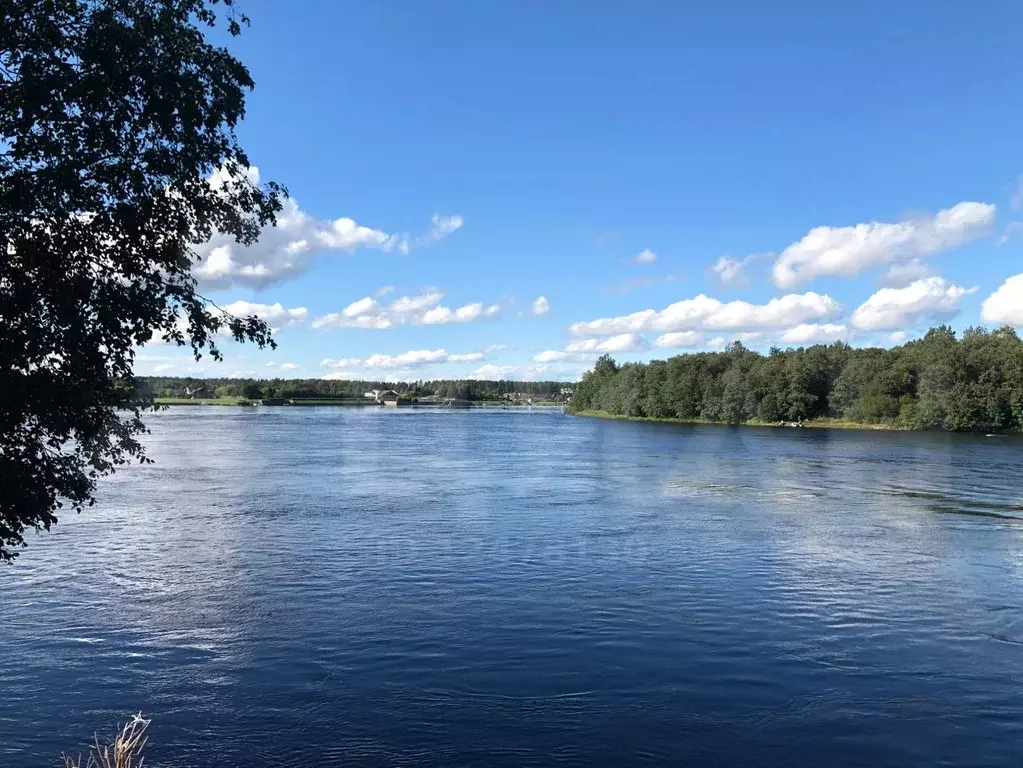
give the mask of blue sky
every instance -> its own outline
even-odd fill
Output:
[[[1023,324],[1023,225],[1020,38],[1023,6],[1014,2],[705,3],[503,2],[279,2],[245,0],[252,27],[230,46],[257,80],[240,136],[261,178],[284,182],[294,202],[285,226],[249,249],[213,241],[197,274],[204,291],[226,306],[257,311],[279,329],[276,353],[228,344],[226,362],[195,365],[177,350],[154,344],[140,354],[140,373],[401,379],[455,377],[576,379],[603,350],[622,360],[645,360],[716,347],[737,337],[755,349],[843,339],[859,345],[887,345],[922,334],[930,325]]]

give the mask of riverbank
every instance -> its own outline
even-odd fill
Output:
[[[533,403],[512,403],[504,401],[482,401],[453,405],[441,402],[402,402],[396,407],[435,408],[530,408],[542,407],[546,408],[563,407],[564,403],[552,401],[545,401]],[[223,406],[244,406],[248,407],[262,405],[262,400],[239,398],[155,398],[155,404],[159,406],[202,406],[206,405]],[[352,399],[296,399],[284,402],[274,402],[266,407],[292,406],[297,407],[330,406],[380,407],[384,405],[369,399],[350,398]]]
[[[737,426],[771,428],[800,428],[880,431],[912,431],[899,426],[887,424],[869,424],[836,419],[820,419],[798,423],[792,422],[766,422],[754,419],[737,424],[709,420],[641,417],[637,417],[613,414],[608,412],[587,410],[588,411],[569,412],[577,416],[609,420],[656,423],[694,425]]]

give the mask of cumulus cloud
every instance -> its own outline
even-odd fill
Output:
[[[483,360],[485,356],[481,353],[452,354],[443,349],[434,350],[412,350],[397,355],[375,354],[367,358],[363,362],[364,367],[371,369],[417,368],[428,365],[449,362],[474,362]]]
[[[358,358],[346,358],[336,359],[326,358],[321,361],[320,365],[323,367],[328,367],[342,369],[360,365],[363,361]]]
[[[570,360],[579,361],[594,359],[601,354],[608,353],[620,353],[637,351],[646,347],[647,343],[643,336],[633,333],[624,333],[604,339],[588,339],[570,343],[562,350],[546,350],[533,357],[534,362],[547,363]]]
[[[296,364],[292,363],[283,363],[279,366],[283,370],[297,370],[300,366]]]
[[[704,335],[695,331],[677,331],[663,334],[653,341],[655,346],[661,348],[676,348],[700,346],[704,343]]]
[[[964,244],[982,235],[995,220],[995,205],[977,202],[962,202],[950,208],[942,210],[935,214],[895,223],[872,222],[843,227],[820,226],[813,229],[797,242],[788,246],[777,259],[773,268],[773,281],[781,288],[790,288],[823,275],[853,276],[872,266],[910,261]]]
[[[1023,326],[1023,272],[1009,278],[993,293],[983,302],[981,310],[981,319],[986,323],[1005,325]]]
[[[708,271],[722,286],[741,287],[749,284],[745,271],[746,267],[757,258],[761,258],[765,254],[752,254],[742,259],[737,259],[722,255],[711,265]]]
[[[361,375],[356,372],[348,371],[335,371],[318,377],[322,380],[344,380],[346,381],[359,379]]]
[[[808,292],[804,294],[791,294],[770,300],[767,304],[756,305],[743,301],[722,302],[701,294],[693,298],[674,303],[663,310],[646,309],[626,316],[603,318],[587,322],[577,322],[570,327],[571,333],[577,336],[604,336],[649,331],[666,332],[692,330],[736,331],[762,329],[784,329],[800,323],[828,318],[840,312],[841,306],[828,295]]]
[[[239,300],[222,307],[224,311],[237,317],[257,316],[275,330],[304,323],[308,317],[308,309],[304,307],[299,307],[288,309],[279,303],[269,304],[254,303],[243,300]]]
[[[906,331],[895,331],[888,335],[888,340],[893,344],[898,345],[904,343],[908,339],[909,335]]]
[[[264,228],[257,243],[247,246],[237,243],[229,236],[218,233],[208,242],[195,248],[200,260],[192,270],[203,290],[222,290],[235,285],[263,288],[298,275],[308,268],[310,256],[316,252],[341,252],[352,253],[361,248],[390,252],[406,253],[414,246],[437,242],[461,227],[464,223],[461,217],[434,215],[428,233],[417,237],[387,232],[358,224],[352,218],[319,219],[302,210],[293,198],[288,198],[277,218],[277,226]],[[249,179],[256,185],[259,181],[258,168],[248,168]],[[215,186],[221,182],[215,173],[210,182]]]
[[[785,343],[801,345],[835,341],[844,339],[848,335],[846,325],[830,324],[804,323],[789,329],[782,334],[781,341]]]
[[[489,363],[479,367],[468,375],[467,378],[479,380],[501,380],[506,379],[512,376],[519,377],[522,372],[520,368],[516,366],[501,366]]]
[[[316,318],[312,323],[315,328],[322,329],[345,327],[384,330],[407,324],[429,325],[470,322],[479,319],[492,318],[500,312],[500,306],[496,304],[486,306],[478,301],[453,309],[440,305],[445,295],[441,291],[431,288],[416,296],[402,296],[387,304],[382,304],[372,297],[366,296],[348,305],[340,312],[332,313]]]
[[[931,276],[931,270],[919,259],[913,259],[907,262],[894,264],[887,270],[881,282],[886,287],[900,288],[927,277]]]
[[[481,303],[476,302],[454,309],[441,306],[434,307],[425,312],[416,322],[423,324],[441,324],[470,322],[476,319],[494,317],[500,310],[500,305],[494,304],[486,307]]]
[[[174,364],[165,363],[157,365],[153,368],[153,373],[160,373],[172,370],[174,368]]]
[[[940,276],[919,280],[903,288],[885,288],[876,292],[853,313],[851,323],[856,329],[877,331],[905,329],[924,323],[947,321],[959,313],[958,305],[962,298],[975,292],[977,288],[966,288],[950,284]]]
[[[494,344],[486,347],[484,351],[487,353],[490,353],[502,351],[506,349],[508,345],[502,344]]]
[[[656,253],[649,249],[644,249],[635,256],[635,262],[639,264],[645,264],[652,263],[657,260],[658,257]]]
[[[532,302],[531,309],[531,313],[538,316],[548,314],[550,307],[549,302],[547,298],[543,296],[539,296],[536,300]]]

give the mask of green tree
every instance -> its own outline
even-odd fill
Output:
[[[256,318],[228,318],[197,293],[192,271],[196,247],[218,232],[248,244],[275,218],[286,190],[274,184],[254,186],[247,173],[249,163],[234,134],[253,82],[244,65],[204,36],[220,22],[215,11],[222,9],[228,31],[236,36],[246,20],[235,13],[233,0],[0,0],[0,377],[0,560],[12,558],[26,528],[50,528],[63,504],[76,511],[92,503],[96,479],[128,461],[147,461],[138,437],[146,430],[140,415],[153,403],[133,378],[134,349],[158,336],[220,359],[216,334],[272,346],[269,329]]]

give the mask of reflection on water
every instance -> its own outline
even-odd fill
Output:
[[[1,571],[0,766],[45,766],[124,714],[141,709],[151,714],[154,766],[385,764],[391,763],[556,765],[660,763],[714,765],[1016,765],[1023,720],[1023,492],[1017,479],[1023,443],[956,436],[668,426],[590,421],[551,412],[188,408],[156,415],[150,447],[157,464],[129,469],[104,484],[100,508],[62,521],[52,534],[34,538],[16,567]]]

